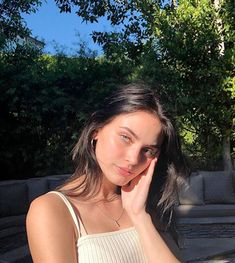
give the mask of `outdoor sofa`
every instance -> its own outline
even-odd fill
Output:
[[[199,171],[191,174],[185,185],[180,186],[178,190],[178,204],[175,209],[175,212],[179,223],[208,223],[235,222],[235,197],[234,174],[224,171]]]
[[[26,229],[25,226],[26,215],[29,208],[31,202],[37,197],[49,191],[55,189],[59,185],[63,183],[70,175],[66,174],[67,175],[61,175],[51,176],[36,178],[21,180],[17,180],[1,181],[0,184],[0,263],[12,262],[23,263],[31,262],[31,259],[27,243]]]
[[[200,235],[203,237],[207,237],[211,235],[226,235],[226,229],[220,229],[220,226],[235,224],[235,194],[231,176],[225,172],[200,172],[192,174],[186,184],[178,189],[178,204],[175,209],[175,213],[177,220],[177,224],[180,232],[180,236],[190,238]],[[32,262],[28,247],[26,234],[25,223],[26,216],[30,203],[37,197],[49,191],[54,189],[65,181],[71,175],[67,174],[20,180],[0,181],[0,263],[30,263]]]
[[[235,174],[223,171],[197,171],[199,172],[192,173],[185,184],[178,187],[178,204],[175,208],[176,221],[179,234],[179,245],[183,252],[185,251],[184,258],[188,259],[188,262],[201,262],[201,260],[212,259],[222,257],[226,258],[230,255],[235,254],[235,187]],[[225,262],[230,262],[231,259],[227,259],[230,261],[222,261]],[[194,261],[196,259],[199,261]]]

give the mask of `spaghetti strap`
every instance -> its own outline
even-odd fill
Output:
[[[56,191],[51,191],[47,193],[52,193],[56,194],[61,197],[61,198],[64,202],[68,209],[71,215],[77,229],[79,236],[80,237],[82,236],[82,232],[86,234],[86,231],[80,219],[75,212],[73,207],[71,203],[67,198],[65,195],[60,192]]]

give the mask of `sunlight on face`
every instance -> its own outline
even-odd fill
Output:
[[[149,165],[152,159],[159,156],[161,143],[163,138],[162,133],[162,126],[160,120],[151,113],[143,111],[137,111],[137,112],[118,115],[109,123],[102,128],[98,130],[93,139],[97,140],[96,147],[96,157],[104,176],[113,184],[121,186],[126,184],[136,176],[145,170]]]

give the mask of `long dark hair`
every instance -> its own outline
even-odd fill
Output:
[[[176,198],[177,182],[183,180],[185,176],[186,168],[179,141],[174,128],[172,122],[160,103],[158,98],[154,91],[142,83],[134,83],[126,85],[120,86],[114,93],[105,100],[102,108],[92,114],[85,126],[76,145],[73,150],[73,160],[77,163],[75,172],[66,184],[73,182],[79,178],[77,186],[62,191],[69,196],[77,196],[86,199],[96,195],[100,189],[101,183],[102,173],[95,156],[94,147],[92,143],[92,139],[96,131],[104,126],[117,116],[124,113],[130,113],[138,111],[145,111],[153,114],[158,117],[162,125],[164,138],[161,147],[161,151],[157,165],[155,169],[156,176],[154,176],[151,184],[146,207],[147,211],[153,216],[157,210],[155,219],[159,216],[159,221],[164,222],[163,217],[168,218],[168,222],[170,222],[171,215]]]

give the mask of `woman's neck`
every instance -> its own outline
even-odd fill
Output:
[[[101,178],[101,184],[96,184],[95,188],[91,189],[89,193],[86,195],[83,194],[86,188],[88,187],[85,178],[85,176],[82,176],[61,187],[60,190],[65,191],[66,191],[68,195],[76,197],[80,197],[80,202],[83,198],[83,201],[96,202],[102,201],[103,202],[109,202],[118,199],[120,199],[120,187],[116,185],[113,184],[105,178],[106,177]],[[75,188],[78,187],[77,189]]]
[[[111,201],[117,198],[120,198],[120,194],[118,188],[118,186],[113,184],[110,182],[104,177],[103,177],[101,182],[101,186],[99,191],[97,195],[97,197],[101,199],[101,200],[105,200],[110,201],[111,199]]]

